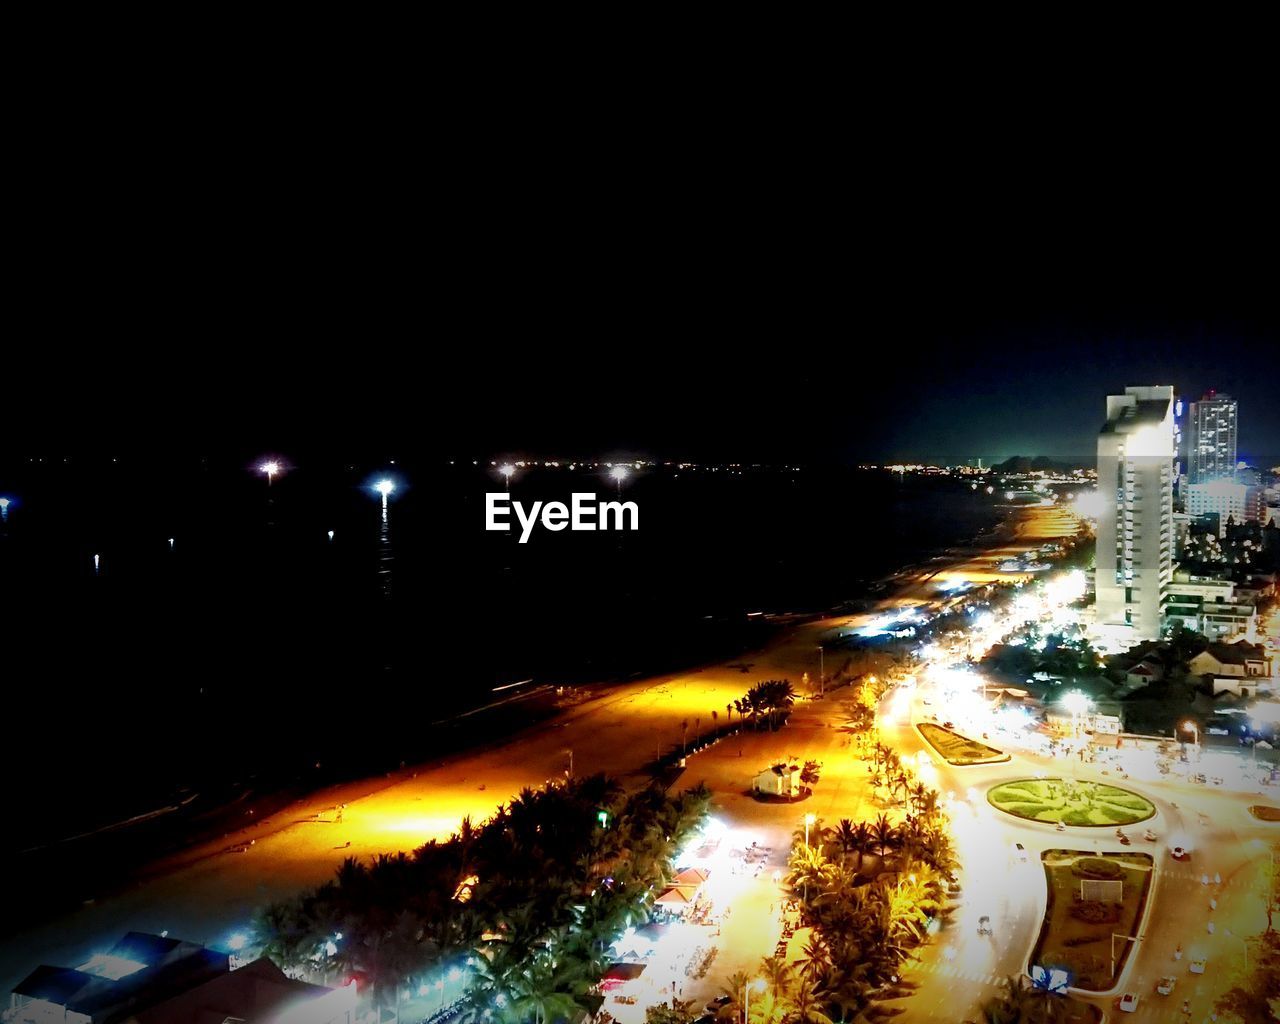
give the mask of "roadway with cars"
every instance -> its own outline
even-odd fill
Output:
[[[915,964],[906,965],[903,978],[916,987],[909,999],[889,1004],[903,1008],[905,1020],[943,1024],[978,1018],[978,1006],[997,992],[1004,976],[1023,974],[1044,916],[1046,889],[1040,854],[1050,848],[1146,852],[1154,857],[1155,876],[1143,927],[1115,991],[1097,995],[1075,993],[1104,1009],[1112,1019],[1193,1024],[1209,1019],[1214,1000],[1230,983],[1231,968],[1245,957],[1243,938],[1266,927],[1260,897],[1270,843],[1280,841],[1280,827],[1255,820],[1247,810],[1258,794],[1209,788],[1180,780],[1121,783],[1152,800],[1158,811],[1152,820],[1127,829],[1132,845],[1122,846],[1111,829],[1041,825],[997,811],[984,796],[997,783],[1048,773],[1106,782],[1101,766],[1018,752],[1006,763],[960,767],[949,766],[921,738],[913,723],[930,718],[941,699],[922,683],[909,700],[910,714],[903,717],[901,691],[889,693],[881,709],[882,721],[893,720],[895,703],[901,724],[884,726],[882,736],[905,760],[926,757],[921,776],[943,793],[955,794],[949,804],[962,865],[960,902]],[[1118,1001],[1126,991],[1138,996],[1132,1013],[1119,1010]],[[1176,838],[1190,850],[1186,860],[1175,860],[1169,849]],[[1155,990],[1166,975],[1177,979],[1171,993],[1163,996]],[[992,934],[979,934],[981,916],[990,917]],[[1154,843],[1141,838],[1148,827],[1158,835]],[[1191,973],[1190,966],[1204,960],[1204,974]],[[1025,863],[1016,851],[1017,842],[1028,851]]]

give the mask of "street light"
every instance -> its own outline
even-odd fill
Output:
[[[1060,702],[1072,716],[1073,724],[1073,734],[1079,736],[1079,720],[1081,716],[1088,713],[1093,708],[1093,701],[1087,696],[1076,689],[1063,695]]]
[[[1115,978],[1116,965],[1115,963],[1116,957],[1115,953],[1114,940],[1118,937],[1127,942],[1137,943],[1137,937],[1124,935],[1113,932],[1111,936],[1111,977],[1114,982]]]
[[[810,827],[816,823],[816,815],[812,813],[807,813],[804,818],[805,832],[805,844],[807,848],[809,844],[809,833]]]
[[[1197,760],[1200,760],[1200,746],[1198,726],[1193,720],[1188,719],[1182,723],[1181,728],[1185,730],[1190,730],[1193,734],[1193,742],[1197,749]]]
[[[626,466],[617,465],[611,468],[609,475],[615,480],[619,496],[620,496],[621,486],[622,482],[628,478],[629,472]]]
[[[382,506],[383,510],[387,508],[387,503],[388,495],[394,492],[395,488],[394,482],[388,479],[383,479],[374,484],[374,488],[381,496]]]
[[[266,475],[268,480],[268,486],[270,487],[274,476],[280,472],[280,462],[272,460],[265,463],[260,467],[260,471]]]
[[[7,497],[0,497],[0,520],[7,520],[8,512],[12,500]]]
[[[820,656],[820,696],[825,695],[825,663],[824,659],[825,653],[823,645],[819,644],[818,649]]]
[[[749,1020],[749,1004],[750,992],[753,988],[756,992],[762,992],[764,988],[764,981],[761,979],[756,979],[744,985],[744,1024],[748,1024]]]
[[[509,491],[509,487],[511,478],[514,474],[515,470],[514,466],[510,464],[505,464],[499,468],[500,474],[504,476],[506,489]]]

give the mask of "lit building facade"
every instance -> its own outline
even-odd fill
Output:
[[[1123,394],[1107,396],[1106,421],[1098,436],[1098,489],[1103,505],[1097,528],[1096,569],[1096,628],[1106,639],[1122,644],[1158,639],[1163,623],[1162,599],[1172,576],[1173,547],[1174,397],[1172,386],[1127,387]]]
[[[1233,478],[1236,470],[1237,452],[1237,402],[1229,396],[1210,392],[1190,406],[1187,452],[1188,458],[1188,484],[1195,485]]]
[[[1189,484],[1185,496],[1187,514],[1193,517],[1214,513],[1218,516],[1219,536],[1224,536],[1228,517],[1238,524],[1248,521],[1261,521],[1264,509],[1262,488],[1236,482],[1229,478]]]

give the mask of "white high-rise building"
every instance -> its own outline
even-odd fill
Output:
[[[1228,395],[1219,395],[1211,391],[1190,405],[1188,440],[1188,483],[1193,485],[1233,479],[1236,471],[1237,455],[1237,402]]]
[[[1162,599],[1172,576],[1173,534],[1174,395],[1172,386],[1127,387],[1124,394],[1107,396],[1106,421],[1098,436],[1098,490],[1104,506],[1098,522],[1096,556],[1096,626],[1107,640],[1124,644],[1159,638],[1163,619]]]

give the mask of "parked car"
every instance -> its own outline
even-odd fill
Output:
[[[1172,976],[1166,976],[1161,978],[1157,985],[1156,990],[1160,995],[1166,996],[1171,994],[1176,984],[1176,978]]]
[[[1196,960],[1192,960],[1189,965],[1189,972],[1196,974],[1204,974],[1205,972],[1207,961],[1204,959],[1198,959]]]
[[[1157,834],[1151,829],[1149,828],[1144,831],[1144,840],[1155,842],[1158,838]]]
[[[1171,854],[1174,859],[1181,860],[1187,859],[1189,855],[1187,850],[1180,846],[1176,846],[1171,849]]]
[[[1117,1005],[1120,1010],[1126,1012],[1136,1012],[1139,1002],[1139,995],[1132,993],[1126,993],[1120,997]]]
[[[1028,860],[1027,852],[1022,843],[1015,843],[1015,851],[1016,855],[1021,862],[1026,863]]]

